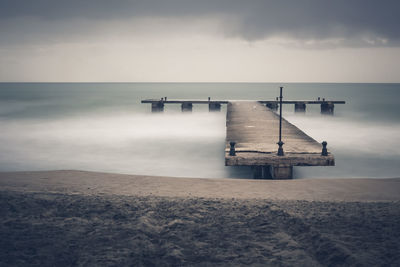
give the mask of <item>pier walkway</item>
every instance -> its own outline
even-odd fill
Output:
[[[323,145],[319,143],[296,127],[284,119],[282,119],[282,136],[284,156],[277,156],[279,133],[279,116],[274,112],[261,103],[256,101],[233,101],[228,103],[227,109],[225,163],[226,166],[252,166],[255,178],[266,178],[285,179],[292,178],[292,172],[293,166],[334,166],[334,156],[328,151],[322,154]]]

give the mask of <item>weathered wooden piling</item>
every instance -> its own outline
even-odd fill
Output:
[[[181,108],[182,112],[192,112],[192,110],[193,104],[189,102],[184,102],[181,104]]]
[[[295,103],[294,107],[294,111],[297,113],[302,113],[306,112],[306,103],[302,102],[298,102],[296,103]]]
[[[272,179],[271,168],[271,166],[252,166],[253,176],[254,179]]]
[[[278,165],[280,164],[274,166],[270,166],[272,174],[271,173],[272,179],[292,179],[293,177],[293,166],[289,165],[290,166],[284,165]],[[264,177],[268,179],[270,177]]]
[[[162,100],[159,101],[155,102],[152,102],[151,105],[151,111],[154,112],[163,112],[164,110],[164,104]]]
[[[216,102],[210,102],[209,105],[209,111],[212,112],[217,112],[221,111],[221,104]]]
[[[332,102],[328,101],[323,101],[321,104],[321,114],[332,115],[334,114],[334,104]]]
[[[280,105],[276,102],[268,102],[267,104],[266,102],[266,107],[270,108],[272,110],[277,111],[279,106]]]

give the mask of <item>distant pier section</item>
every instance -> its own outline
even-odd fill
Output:
[[[201,99],[195,100],[173,99],[169,99],[166,97],[159,99],[150,99],[142,100],[141,103],[151,104],[151,112],[163,112],[165,105],[170,104],[180,104],[182,112],[192,112],[194,104],[208,104],[210,112],[217,111],[221,111],[221,105],[228,104],[230,100],[214,100],[209,97],[208,100]],[[317,100],[286,100],[281,103],[284,104],[290,104],[294,105],[294,111],[297,113],[302,113],[306,112],[306,106],[312,104],[316,104],[320,105],[321,109],[321,114],[334,115],[334,108],[336,104],[345,104],[345,101],[329,100],[322,99],[318,98]],[[258,102],[265,105],[272,110],[277,110],[279,106],[279,100],[259,100]]]

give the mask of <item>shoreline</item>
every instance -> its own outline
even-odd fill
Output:
[[[185,197],[201,198],[244,199],[299,200],[314,201],[339,201],[352,202],[359,201],[366,202],[389,201],[400,201],[400,178],[347,178],[275,180],[238,179],[222,178],[186,178],[121,174],[68,170],[59,171],[46,171],[0,172],[0,190],[5,191],[10,190],[24,192],[41,192],[71,194],[96,195],[100,194],[111,195],[136,196]]]

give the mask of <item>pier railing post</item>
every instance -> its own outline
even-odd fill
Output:
[[[322,143],[323,148],[322,149],[321,155],[324,156],[328,156],[327,147],[327,143],[328,142],[324,141]]]

